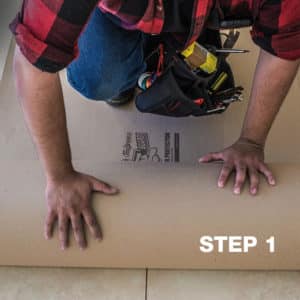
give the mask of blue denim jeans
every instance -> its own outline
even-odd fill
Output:
[[[139,77],[146,70],[143,51],[143,33],[138,31],[129,31],[122,28],[118,25],[118,21],[114,16],[110,15],[104,14],[97,8],[93,13],[88,24],[79,39],[78,44],[80,53],[78,58],[71,63],[67,69],[67,75],[70,85],[88,99],[97,100],[104,100],[112,98],[129,89],[135,87]]]

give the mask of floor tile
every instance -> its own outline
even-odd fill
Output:
[[[293,300],[300,299],[300,272],[244,272],[222,271],[170,271],[148,270],[147,300],[197,300],[201,299],[210,300],[279,300]]]
[[[3,300],[59,300],[105,300],[143,300],[145,293],[145,270],[115,270],[93,269],[60,269],[14,268],[0,268],[0,299]]]

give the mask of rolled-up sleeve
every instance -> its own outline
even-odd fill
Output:
[[[300,58],[300,0],[261,0],[261,5],[257,13],[257,17],[251,31],[252,38],[255,43],[266,51],[281,58],[291,60],[296,60]]]
[[[97,7],[98,0],[89,1],[85,0],[24,0],[20,11],[10,25],[10,29],[15,36],[16,41],[21,51],[31,64],[43,71],[54,73],[59,71],[66,67],[78,54],[77,41],[92,12]]]

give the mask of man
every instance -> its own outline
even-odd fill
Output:
[[[91,1],[83,0],[25,0],[21,11],[11,25],[18,45],[15,53],[14,68],[18,95],[22,104],[26,120],[38,150],[47,177],[46,197],[48,205],[48,213],[45,225],[45,237],[50,239],[54,222],[58,219],[60,244],[63,250],[67,247],[69,220],[71,222],[75,237],[81,249],[87,246],[83,231],[83,219],[96,239],[101,239],[101,232],[90,203],[91,192],[102,192],[106,194],[115,194],[118,190],[95,178],[77,171],[72,166],[61,85],[57,72],[66,67],[69,81],[74,88],[88,98],[95,100],[106,99],[109,104],[122,104],[130,99],[138,78],[145,69],[143,50],[143,43],[145,36],[166,33],[175,33],[183,38],[183,47],[188,45],[199,36],[204,29],[209,15],[216,1],[212,0],[132,0],[128,1],[116,0]],[[261,50],[254,78],[250,102],[240,137],[233,145],[219,152],[208,154],[201,158],[202,163],[221,159],[224,163],[218,182],[218,187],[223,187],[232,171],[236,172],[234,193],[239,194],[246,179],[250,180],[250,193],[254,195],[258,192],[259,173],[263,173],[270,185],[275,185],[275,178],[264,161],[264,146],[269,131],[274,120],[298,70],[300,54],[300,0],[220,0],[218,2],[225,18],[251,18],[254,23],[251,33],[255,43],[260,46]]]

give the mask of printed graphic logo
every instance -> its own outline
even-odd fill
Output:
[[[180,162],[180,137],[179,133],[174,133],[166,132],[164,135],[164,139],[160,145],[155,145],[151,144],[150,138],[150,134],[147,132],[126,132],[126,138],[124,146],[123,144],[122,157],[122,161],[132,161],[136,162],[143,161],[150,161],[159,163],[163,163]]]

